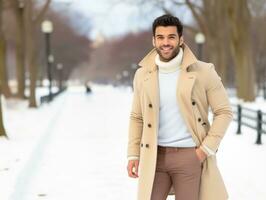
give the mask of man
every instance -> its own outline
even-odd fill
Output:
[[[228,197],[226,189],[219,171],[217,167],[215,154],[228,126],[232,119],[232,112],[227,95],[220,78],[215,71],[213,64],[198,61],[184,41],[182,33],[183,27],[178,18],[170,15],[163,15],[153,21],[153,44],[154,48],[139,64],[140,68],[136,72],[134,79],[134,89],[132,109],[130,119],[128,150],[128,164],[127,168],[129,177],[138,178],[138,200],[165,200],[170,193],[174,192],[176,200],[226,200]],[[214,116],[211,126],[208,120],[208,110],[210,106]]]

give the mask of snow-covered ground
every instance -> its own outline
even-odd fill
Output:
[[[0,200],[37,200],[41,199],[56,200],[136,200],[137,179],[132,179],[127,177],[126,167],[127,163],[126,154],[128,123],[132,95],[130,88],[114,88],[110,86],[92,85],[93,93],[89,95],[85,94],[85,88],[72,87],[58,97],[50,104],[44,104],[38,109],[28,109],[26,102],[4,101],[4,121],[10,140],[0,138]],[[230,196],[230,200],[266,200],[265,184],[266,180],[266,144],[261,145],[255,145],[256,135],[254,131],[243,127],[241,135],[236,135],[236,123],[232,122],[217,154],[218,162]],[[259,99],[259,108],[266,107],[266,103]],[[266,136],[263,134],[262,141],[266,143]],[[257,108],[258,103],[248,105]],[[169,196],[169,200],[175,199]]]

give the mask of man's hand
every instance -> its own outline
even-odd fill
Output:
[[[132,178],[137,178],[138,176],[138,172],[139,160],[129,160],[128,163],[127,170],[128,172],[128,176]]]
[[[204,151],[199,148],[196,148],[196,153],[198,157],[198,159],[199,159],[201,163],[207,158],[207,156]]]

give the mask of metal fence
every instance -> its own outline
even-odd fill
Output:
[[[262,134],[266,134],[266,113],[265,113],[260,110],[255,110],[241,106],[240,104],[232,104],[234,112],[235,117],[234,118],[235,121],[237,121],[238,126],[236,134],[241,134],[242,132],[243,131],[241,129],[243,125],[252,129],[256,131],[257,133],[256,142],[254,143],[258,144],[262,144]]]
[[[54,98],[63,92],[67,89],[67,87],[63,87],[56,92],[55,93],[51,93],[51,97],[50,94],[40,97],[40,100],[41,104],[46,103],[48,103],[52,101],[53,99]]]

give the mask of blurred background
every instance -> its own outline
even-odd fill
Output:
[[[237,96],[247,101],[253,101],[255,97],[264,86],[266,74],[265,65],[265,32],[264,28],[265,18],[265,0],[253,0],[230,2],[225,1],[203,0],[199,1],[157,0],[150,1],[140,0],[133,1],[129,0],[124,1],[114,0],[99,0],[97,3],[83,0],[50,0],[45,1],[39,0],[32,1],[22,0],[1,0],[1,7],[1,91],[5,97],[29,98],[30,107],[37,107],[35,87],[47,86],[51,80],[53,85],[74,84],[83,84],[88,81],[100,83],[117,85],[124,84],[131,85],[133,74],[139,61],[151,48],[151,25],[154,18],[164,13],[169,13],[178,16],[185,25],[185,40],[192,48],[199,58],[205,61],[214,63],[219,74],[227,87],[236,88]],[[48,30],[42,30],[45,25],[48,20]],[[200,40],[197,44],[196,37],[200,34]]]
[[[151,26],[154,19],[165,13],[174,14],[183,22],[185,41],[200,60],[214,63],[217,71],[227,89],[235,115],[235,120],[228,132],[233,133],[227,144],[237,144],[242,147],[248,142],[247,155],[256,154],[250,168],[241,171],[248,170],[259,173],[266,164],[259,155],[265,155],[266,151],[263,139],[266,129],[266,25],[266,0],[147,0],[0,0],[0,137],[0,147],[2,151],[0,159],[0,176],[6,191],[1,199],[35,199],[36,195],[40,198],[55,199],[87,199],[89,198],[66,195],[52,197],[42,190],[44,186],[34,194],[25,191],[32,191],[30,185],[21,186],[19,179],[25,179],[35,185],[32,177],[41,174],[40,165],[53,162],[45,159],[45,153],[52,141],[58,141],[50,135],[56,135],[61,139],[66,136],[73,142],[75,137],[87,142],[86,146],[94,147],[105,142],[106,149],[111,143],[116,150],[117,162],[112,163],[114,173],[118,173],[125,169],[126,160],[118,161],[126,158],[127,125],[131,101],[133,77],[139,62],[152,48],[152,35]],[[266,198],[265,192],[259,185],[265,177],[258,175],[254,177],[251,172],[247,178],[236,182],[231,178],[246,161],[244,157],[234,172],[229,172],[233,158],[232,153],[239,154],[231,145],[230,152],[225,150],[223,159],[224,164],[223,168],[227,183],[233,183],[231,186],[234,199],[249,199],[261,200]],[[135,182],[130,183],[125,174],[116,183],[110,182],[109,186],[114,185],[114,190],[124,188],[123,192],[112,197],[101,195],[106,199],[128,199],[128,192],[134,197]],[[87,153],[93,151],[88,147],[76,151],[74,158],[83,151],[81,160],[75,160],[82,165]],[[259,193],[256,197],[247,191],[250,180],[253,185],[252,191]],[[97,179],[93,170],[88,176]],[[74,147],[81,146],[78,142],[70,145]],[[121,138],[118,146],[114,139]],[[239,183],[244,187],[232,187]],[[235,139],[240,134],[243,140]],[[39,163],[37,167],[32,167],[33,163]],[[96,192],[95,196],[89,199],[98,199]],[[107,180],[115,180],[111,175]],[[56,158],[60,159],[62,150]],[[242,133],[248,133],[247,139]],[[104,159],[97,161],[104,164]],[[54,130],[54,126],[62,127]],[[76,167],[71,165],[70,171]],[[34,168],[32,174],[27,173]],[[87,194],[92,195],[94,190]],[[110,133],[109,138],[105,133]],[[78,187],[75,192],[80,192]]]

